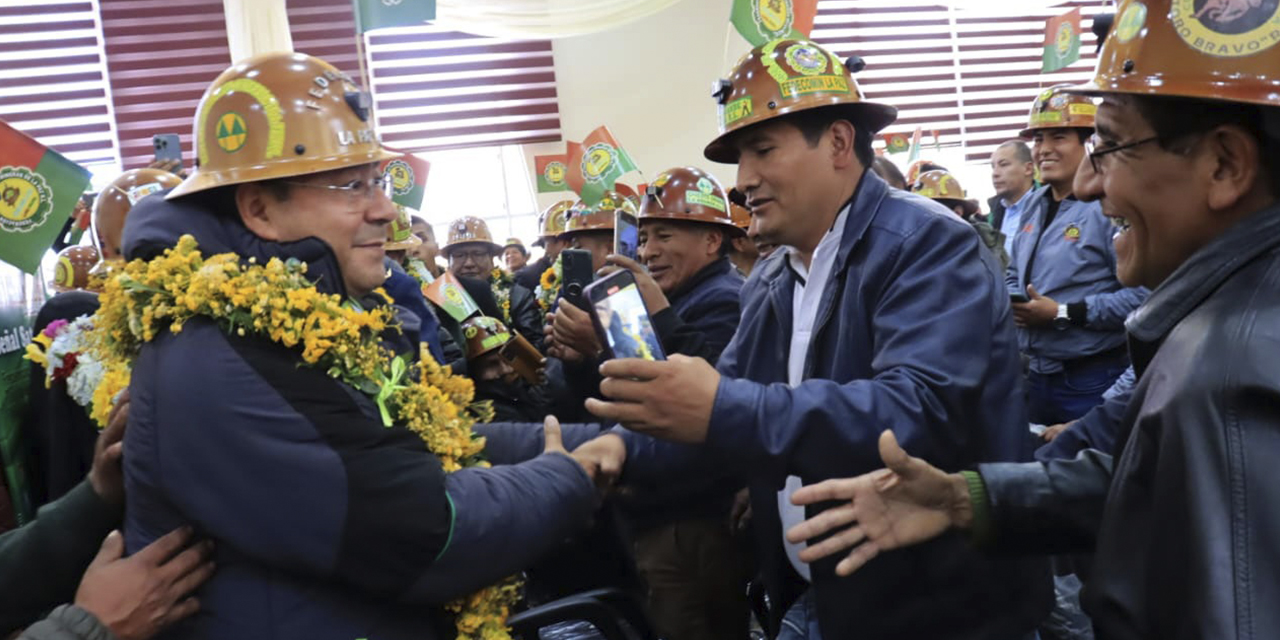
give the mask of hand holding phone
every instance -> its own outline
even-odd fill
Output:
[[[588,304],[584,294],[585,289],[594,280],[592,252],[579,249],[566,249],[561,252],[561,262],[563,282],[561,290],[564,298],[574,305],[584,310],[588,309]]]
[[[636,216],[620,209],[615,212],[614,241],[613,253],[624,256],[632,260],[636,260],[638,255],[639,233],[638,220]]]
[[[624,358],[640,358],[648,360],[665,360],[665,355],[643,299],[630,271],[621,270],[592,283],[585,291],[594,325],[605,352],[605,359]]]
[[[153,136],[153,144],[155,155],[156,163],[176,161],[178,170],[182,170],[182,151],[179,134],[159,134]]]

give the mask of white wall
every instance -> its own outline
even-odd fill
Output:
[[[733,0],[685,0],[660,13],[610,31],[553,41],[553,48],[562,131],[565,139],[578,141],[599,125],[606,125],[643,171],[644,180],[633,173],[621,179],[626,184],[644,183],[667,168],[694,164],[713,173],[728,187],[734,183],[734,166],[713,163],[703,158],[702,149],[717,133],[717,108],[710,94],[713,81],[723,76],[750,47],[728,24]],[[531,180],[534,175],[533,155],[563,153],[563,142],[525,146]],[[537,194],[540,207],[575,196],[568,192],[560,194]]]

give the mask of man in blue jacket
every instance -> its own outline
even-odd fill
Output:
[[[1028,408],[1031,422],[1052,425],[1076,420],[1102,401],[1102,395],[1130,364],[1125,347],[1124,320],[1149,294],[1143,287],[1126,288],[1117,280],[1115,251],[1111,239],[1114,231],[1096,202],[1082,202],[1074,196],[1072,184],[1084,153],[1084,141],[1093,133],[1095,106],[1090,98],[1063,93],[1061,85],[1041,92],[1032,106],[1029,125],[1020,134],[1034,139],[1033,154],[1046,185],[1034,193],[1023,215],[1005,281],[1012,296],[1026,296],[1012,306],[1021,349],[1029,357]]]
[[[554,449],[518,464],[447,472],[418,435],[399,423],[386,428],[371,397],[303,361],[298,350],[252,336],[237,336],[199,317],[177,333],[165,331],[142,347],[131,375],[131,422],[126,439],[126,546],[131,553],[184,523],[215,543],[218,572],[198,594],[202,610],[164,636],[174,638],[433,639],[455,636],[445,604],[522,570],[586,522],[597,501],[588,469]],[[207,256],[229,252],[261,264],[273,258],[302,260],[317,289],[365,308],[379,303],[375,289],[385,281],[384,230],[396,214],[376,162],[394,156],[378,144],[360,87],[330,64],[303,54],[270,54],[238,63],[215,80],[198,107],[195,143],[202,162],[190,178],[162,199],[158,194],[138,203],[124,231],[126,257],[150,259],[191,233]],[[382,335],[388,346],[411,360],[418,352],[416,317],[406,313],[399,328]]]
[[[784,545],[783,529],[806,518],[806,510],[791,507],[789,496],[803,485],[877,466],[876,439],[880,429],[893,429],[918,454],[944,468],[959,469],[978,460],[1029,460],[1032,452],[1022,403],[1017,352],[1000,268],[969,225],[936,203],[892,189],[869,170],[873,135],[896,117],[896,109],[862,100],[847,63],[809,41],[783,39],[754,49],[715,92],[721,107],[721,135],[705,150],[709,160],[738,163],[738,184],[763,232],[784,245],[754,270],[743,290],[741,324],[715,369],[701,360],[675,356],[666,362],[618,361],[604,363],[602,392],[614,402],[588,401],[588,407],[603,418],[617,420],[633,431],[605,435],[591,445],[598,455],[627,460],[623,480],[678,483],[731,469],[749,481],[760,562],[772,604],[788,637],[873,640],[893,638],[1019,638],[1028,634],[1049,607],[1049,579],[1044,563],[981,556],[957,535],[885,560],[868,579],[839,579],[831,562],[807,566],[797,557],[804,544]]]

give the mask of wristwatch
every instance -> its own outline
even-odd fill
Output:
[[[1053,327],[1058,330],[1064,330],[1070,326],[1070,321],[1068,311],[1068,306],[1065,302],[1058,304],[1058,311],[1056,316],[1052,322]]]

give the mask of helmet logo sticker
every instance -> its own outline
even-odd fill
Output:
[[[794,14],[792,8],[792,0],[752,0],[750,4],[752,12],[751,18],[756,30],[763,38],[771,40],[789,35],[792,31],[792,26],[794,22]]]
[[[221,85],[211,91],[201,106],[198,116],[198,130],[202,135],[198,136],[198,154],[201,165],[207,165],[209,161],[209,150],[206,124],[212,109],[219,100],[233,93],[245,93],[255,100],[267,121],[268,135],[262,160],[267,160],[280,157],[283,151],[285,134],[285,127],[283,111],[279,101],[271,90],[255,80],[248,78],[237,78]],[[221,149],[221,136],[215,136]]]
[[[752,115],[753,109],[753,104],[750,96],[746,96],[721,107],[721,114],[722,126],[726,127],[735,122]]]
[[[1280,0],[1174,0],[1170,15],[1174,27],[1180,38],[1189,46],[1205,54],[1222,57],[1238,57],[1256,54],[1268,49],[1280,42]]]
[[[126,196],[131,205],[135,204],[146,196],[162,191],[164,187],[160,182],[151,182],[137,185],[129,189]]]
[[[761,60],[770,76],[778,83],[782,99],[791,99],[805,94],[822,93],[850,93],[849,80],[842,75],[807,75],[810,71],[802,71],[803,67],[799,61],[802,57],[807,61],[803,64],[812,64],[810,54],[792,50],[799,48],[812,48],[814,54],[823,59],[822,67],[826,66],[825,56],[820,55],[824,52],[813,43],[798,43],[789,47],[785,56],[790,64],[799,76],[787,73],[774,57],[773,53],[780,41],[771,41],[761,49]],[[823,68],[818,68],[819,74]],[[797,61],[790,61],[794,57]]]
[[[396,196],[401,196],[405,195],[411,191],[415,181],[414,171],[410,165],[402,160],[397,159],[392,161],[387,168],[386,173],[392,183],[393,191]]]
[[[1073,25],[1069,22],[1063,22],[1060,26],[1056,35],[1055,44],[1058,56],[1065,56],[1071,47],[1072,41],[1075,35]]]
[[[1051,97],[1048,103],[1049,108],[1060,110],[1066,106],[1068,99],[1067,94],[1058,94]]]
[[[557,188],[565,186],[565,180],[567,168],[563,162],[554,161],[547,164],[544,170],[544,177],[547,183]]]
[[[699,191],[687,190],[685,194],[685,198],[686,204],[693,205],[698,205],[714,209],[721,212],[725,212],[726,208],[724,200],[718,196],[714,195],[715,185],[707,177],[700,177],[695,186]]]
[[[53,193],[43,177],[26,167],[6,166],[0,169],[0,231],[22,233],[29,232],[39,227],[47,220],[53,209]]]
[[[793,45],[786,50],[785,55],[789,65],[798,72],[806,76],[815,76],[826,70],[828,59],[821,50],[814,46],[806,44],[799,43]]]
[[[1073,103],[1068,106],[1068,112],[1070,115],[1095,116],[1097,112],[1097,106],[1093,104],[1081,103]]]
[[[1148,8],[1141,2],[1135,2],[1126,8],[1115,28],[1115,36],[1120,43],[1128,43],[1144,26]]]
[[[243,118],[235,112],[228,112],[219,118],[216,131],[218,146],[228,153],[233,153],[243,148],[247,138],[247,127]]]
[[[1064,239],[1068,242],[1075,242],[1079,240],[1081,235],[1081,231],[1079,226],[1075,224],[1070,224],[1064,232]]]
[[[476,326],[468,326],[465,330],[465,337],[469,339],[475,338],[478,334],[478,330]]]

